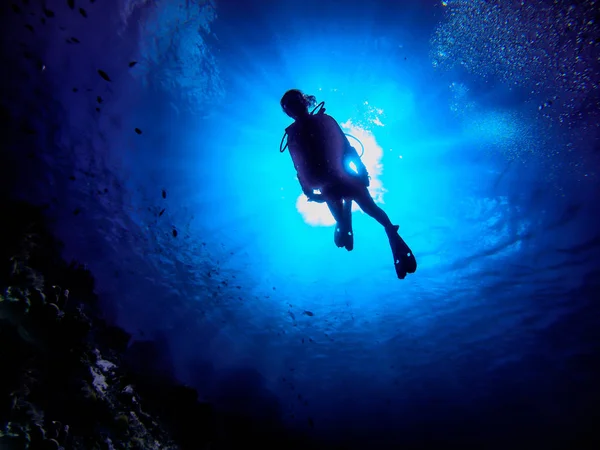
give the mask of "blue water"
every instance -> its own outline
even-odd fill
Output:
[[[493,448],[520,445],[566,449],[586,439],[598,414],[600,263],[598,80],[599,34],[591,2],[375,1],[313,1],[77,0],[73,11],[64,0],[48,0],[43,4],[56,15],[45,17],[40,1],[30,0],[17,15],[3,3],[2,108],[12,116],[5,129],[2,180],[11,182],[11,195],[46,205],[57,235],[65,242],[64,257],[80,260],[92,270],[107,317],[141,339],[161,339],[170,350],[162,363],[216,406],[276,422],[319,443],[386,448],[457,445]],[[288,120],[278,102],[289,88],[298,88],[326,102],[326,110],[365,145],[364,159],[373,178],[372,192],[416,255],[420,268],[404,280],[396,279],[386,235],[376,222],[359,211],[354,212],[355,249],[350,253],[333,245],[333,225],[324,205],[308,205],[303,197],[288,154],[277,151]],[[22,134],[23,124],[38,131]]]

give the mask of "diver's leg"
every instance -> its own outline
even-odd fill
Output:
[[[385,228],[393,255],[395,270],[399,279],[404,279],[408,273],[415,273],[417,266],[417,262],[411,250],[398,233],[399,226],[392,224],[388,216],[380,207],[376,205],[366,187],[355,191],[354,199],[364,212],[377,220]]]
[[[344,200],[340,197],[330,197],[326,199],[326,203],[330,211],[336,222],[334,234],[334,241],[337,247],[344,247],[344,232],[343,234],[345,228],[344,223]]]
[[[340,227],[342,232],[344,236],[343,243],[344,241],[344,247],[349,251],[353,250],[353,240],[352,217],[352,198],[343,198],[343,219],[341,223],[344,227]]]
[[[327,198],[326,203],[335,221],[339,223],[343,220],[344,212],[344,204],[342,198]]]
[[[370,194],[367,188],[360,188],[362,189],[357,189],[353,196],[354,201],[356,201],[360,208],[367,214],[372,217],[386,229],[386,231],[393,231],[394,226],[385,211],[376,204]]]

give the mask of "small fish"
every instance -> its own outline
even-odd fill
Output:
[[[159,212],[158,217],[160,217],[164,214],[165,210],[164,208]]]
[[[68,3],[69,8],[73,10],[75,6],[75,0],[67,0],[67,5]]]
[[[75,37],[71,37],[71,41],[75,43],[80,43],[80,41]]]
[[[103,101],[103,99],[99,96],[97,96],[97,101],[100,105]]]
[[[167,193],[166,194],[166,190],[163,189],[162,192],[162,198],[165,199],[166,199]]]
[[[97,107],[94,109],[98,112],[100,112],[100,108],[98,107]]]
[[[73,92],[75,93],[78,92],[78,88],[73,88],[72,91]]]
[[[79,11],[82,17],[87,18],[87,13],[83,8],[79,8]]]
[[[81,212],[82,211],[78,208],[77,208],[73,211],[73,215],[79,215]]]
[[[142,130],[138,128],[134,128],[136,129],[134,131],[139,135],[143,134],[142,133]]]
[[[76,177],[72,175],[68,178],[72,181],[75,181],[76,179]]]
[[[176,229],[173,229],[172,232],[173,237],[177,237],[178,233]]]
[[[58,28],[62,31],[66,31],[66,27],[62,26],[61,26]]]
[[[11,7],[14,13],[19,14],[21,13],[21,10],[19,6],[13,3],[12,2]]]
[[[132,61],[128,64],[129,68],[130,68],[134,67],[137,63],[137,61]]]
[[[304,315],[311,316],[311,317],[314,316],[314,313],[310,311],[306,310],[303,313]]]
[[[40,20],[41,24],[44,25],[46,24],[46,22],[45,18],[42,17]]]
[[[98,74],[105,80],[109,82],[113,81],[110,78],[107,73],[100,69],[97,70]]]
[[[46,17],[51,18],[55,17],[55,13],[51,10],[44,8],[44,13]]]
[[[34,32],[34,29],[32,25],[28,24],[25,25],[25,26],[29,31]]]

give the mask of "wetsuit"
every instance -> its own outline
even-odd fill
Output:
[[[352,201],[356,201],[360,208],[366,213],[377,220],[385,228],[394,256],[394,262],[399,279],[416,270],[416,262],[412,253],[397,233],[399,226],[393,225],[386,213],[374,202],[368,190],[369,180],[367,170],[356,151],[350,144],[338,123],[331,116],[323,113],[309,114],[297,120],[286,129],[289,149],[303,192],[310,200],[325,201],[337,223],[334,238],[337,247],[344,247],[349,251],[353,249],[353,236],[351,216]],[[350,170],[349,162],[354,162],[356,173]],[[315,195],[314,190],[319,190],[321,194]]]

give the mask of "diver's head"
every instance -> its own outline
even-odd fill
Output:
[[[316,97],[307,95],[297,89],[293,89],[286,92],[281,99],[280,103],[283,110],[288,116],[296,120],[301,117],[308,115],[308,108],[316,105]]]

